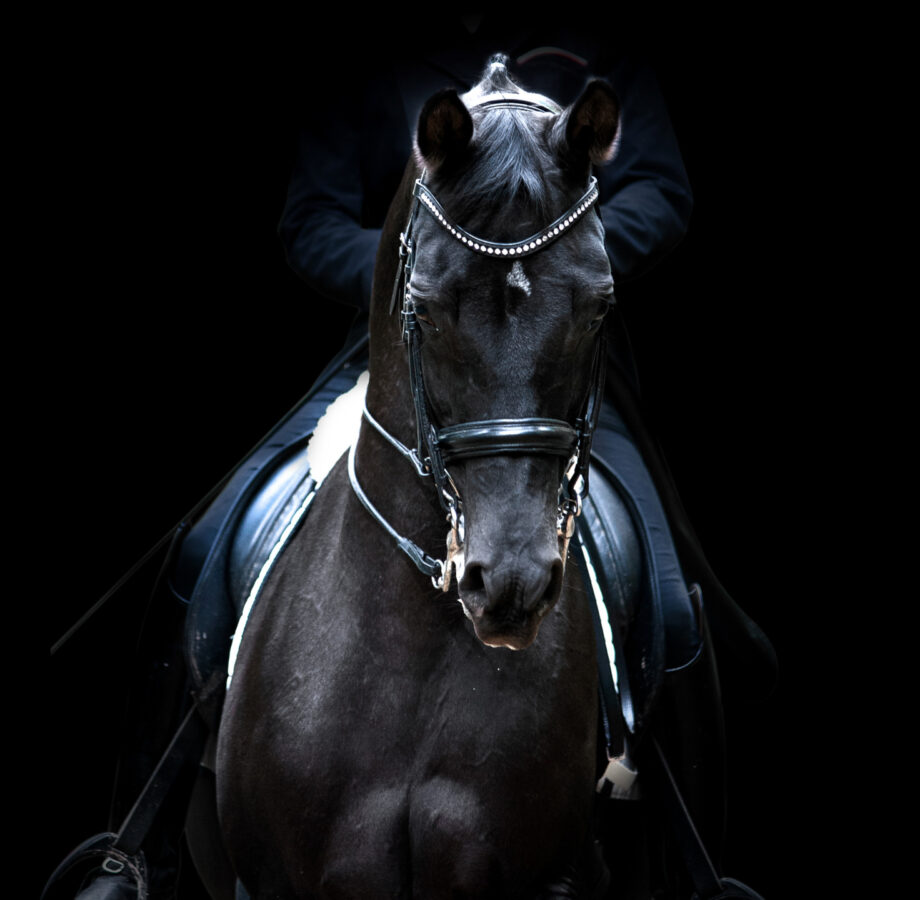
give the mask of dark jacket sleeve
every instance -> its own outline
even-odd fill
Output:
[[[680,243],[687,230],[693,203],[691,188],[664,100],[653,72],[646,66],[630,60],[623,60],[606,76],[616,90],[621,103],[621,126],[618,149],[614,160],[597,172],[601,188],[601,216],[606,230],[606,245],[616,280],[627,280],[637,277],[652,268]]]
[[[364,223],[365,189],[362,180],[361,137],[355,122],[344,116],[327,117],[313,116],[310,124],[302,129],[279,232],[289,265],[313,290],[330,299],[365,311],[369,308],[373,270],[381,229]]]

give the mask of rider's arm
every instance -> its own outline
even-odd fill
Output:
[[[605,75],[614,86],[622,104],[619,148],[613,162],[597,171],[601,187],[601,214],[606,230],[606,245],[616,280],[626,280],[642,274],[654,266],[681,241],[687,230],[693,203],[691,188],[671,122],[655,76],[648,67],[624,59]]]
[[[374,261],[380,237],[380,228],[362,227],[363,187],[360,176],[360,144],[358,132],[344,117],[337,122],[323,121],[321,128],[306,128],[302,131],[279,232],[289,266],[315,290],[333,300],[364,310],[369,306]]]

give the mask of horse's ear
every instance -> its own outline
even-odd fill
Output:
[[[570,165],[578,167],[609,162],[616,153],[619,134],[620,105],[614,90],[606,81],[596,79],[590,81],[578,99],[560,116],[555,129],[561,155]]]
[[[473,134],[473,122],[468,110],[454,89],[446,89],[431,97],[422,108],[419,118],[416,139],[416,149],[420,164],[434,171],[450,158],[455,157],[468,146]]]

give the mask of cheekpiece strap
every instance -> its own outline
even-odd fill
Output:
[[[446,230],[471,250],[488,256],[511,257],[519,257],[529,255],[542,249],[568,231],[596,202],[599,195],[596,177],[591,175],[588,188],[584,195],[567,211],[543,230],[521,241],[510,243],[491,242],[473,235],[451,221],[430,189],[419,179],[415,181],[414,195]]]

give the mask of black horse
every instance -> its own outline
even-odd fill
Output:
[[[230,479],[220,496],[187,534],[180,528],[161,588],[191,604],[183,615],[184,659],[168,659],[178,732],[154,750],[143,732],[120,781],[121,830],[93,838],[67,858],[45,890],[48,900],[71,896],[69,884],[89,884],[87,898],[134,896],[131,884],[170,883],[181,830],[213,898],[414,897],[756,897],[749,889],[718,875],[717,854],[724,825],[722,708],[707,619],[733,639],[749,622],[726,604],[705,616],[696,590],[668,611],[650,585],[654,561],[640,513],[604,456],[612,446],[598,423],[605,391],[606,341],[614,288],[591,169],[613,157],[619,129],[619,103],[608,83],[593,80],[568,109],[514,85],[501,58],[494,59],[472,92],[439,92],[420,111],[415,148],[384,228],[375,273],[367,373],[357,380],[337,367]],[[313,411],[344,391],[315,428]],[[167,652],[178,653],[171,622],[165,623]],[[734,655],[753,644],[728,640]]]
[[[244,629],[239,628],[215,761],[220,818],[233,867],[252,897],[475,897],[606,896],[636,863],[630,852],[598,854],[595,814],[600,728],[619,726],[599,714],[597,657],[588,578],[570,540],[588,483],[591,440],[602,384],[605,316],[613,300],[613,284],[590,169],[614,154],[619,123],[617,98],[606,83],[595,80],[567,110],[517,87],[494,61],[477,87],[462,98],[447,90],[428,100],[419,117],[416,147],[384,229],[375,275],[364,413],[357,439],[326,476],[305,517],[258,583]],[[699,717],[718,731],[717,713]]]

